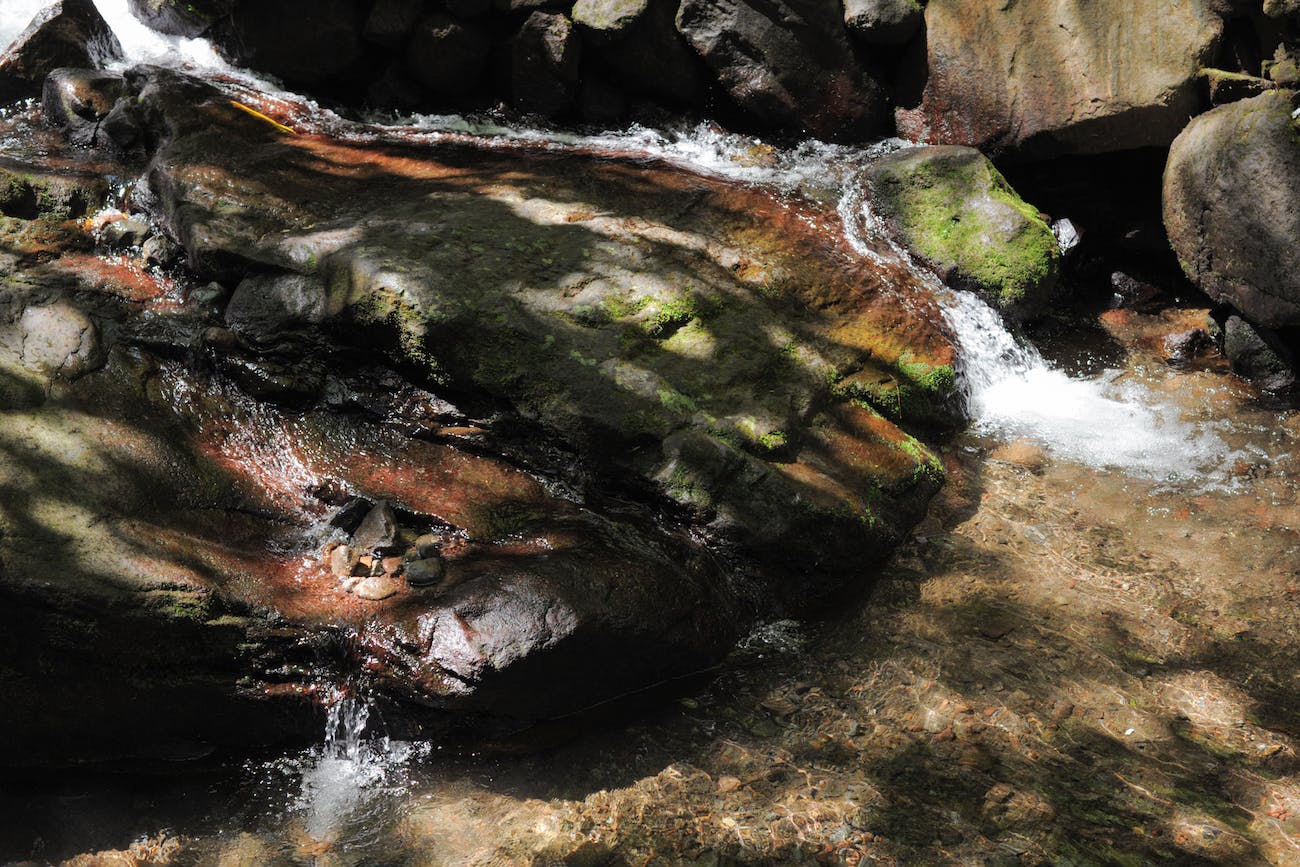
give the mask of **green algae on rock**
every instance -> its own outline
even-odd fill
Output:
[[[1052,231],[1034,207],[1023,201],[986,157],[970,147],[940,146],[905,149],[878,160],[866,174],[873,206],[902,244],[938,271],[953,286],[974,291],[1005,312],[1033,316],[1056,283],[1059,271],[1060,250]]]

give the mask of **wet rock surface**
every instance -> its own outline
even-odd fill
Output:
[[[656,490],[722,539],[777,556],[788,540],[817,538],[823,566],[832,572],[842,552],[880,549],[939,480],[924,448],[867,407],[870,389],[855,390],[858,376],[881,372],[907,394],[905,406],[929,404],[934,417],[952,400],[951,349],[923,290],[912,291],[904,270],[862,268],[838,239],[833,216],[690,175],[651,168],[638,169],[539,157],[523,173],[484,154],[448,147],[430,155],[379,144],[362,148],[313,137],[286,138],[230,109],[216,96],[181,103],[166,74],[144,85],[145,100],[174,132],[154,159],[150,177],[163,219],[201,273],[213,276],[268,266],[314,277],[329,288],[324,308],[332,324],[353,322],[389,333],[389,354],[453,385],[506,400],[524,417],[560,434],[587,462]],[[312,176],[320,160],[353,167],[324,188]],[[867,490],[887,493],[889,506],[868,506]]]
[[[7,242],[24,281],[7,285],[5,447],[10,463],[0,556],[13,631],[48,649],[8,669],[23,696],[4,713],[14,750],[5,763],[222,753],[236,737],[269,744],[315,727],[312,692],[334,666],[361,668],[387,703],[526,721],[565,714],[716,661],[765,610],[804,609],[848,582],[859,582],[922,511],[942,476],[930,451],[835,381],[867,369],[908,381],[912,408],[952,406],[952,348],[923,292],[907,299],[889,285],[907,271],[854,269],[827,212],[668,169],[566,158],[501,159],[461,145],[437,151],[286,134],[207,87],[171,73],[137,70],[126,77],[134,111],[159,147],[136,194],[181,246],[195,273],[171,277],[145,262],[157,226],[111,209],[75,223],[59,220],[96,209],[92,184],[68,183],[86,202],[44,195]],[[58,178],[95,171],[52,147],[30,183],[56,190]],[[77,694],[98,696],[99,711],[37,726],[36,706],[70,709]],[[87,645],[73,636],[93,619],[103,662],[80,666]],[[475,419],[427,387],[489,411]],[[78,674],[42,685],[37,672],[80,667]],[[32,232],[56,232],[52,247],[17,243]],[[176,712],[139,721],[139,709],[176,706]],[[423,711],[427,735],[451,721]]]
[[[121,45],[91,0],[52,0],[16,39],[0,53],[0,102],[9,102],[17,99],[40,94],[46,75],[60,67],[93,67],[102,62],[122,58]]]

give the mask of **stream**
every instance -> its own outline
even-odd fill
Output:
[[[706,686],[624,709],[519,755],[512,743],[479,753],[411,738],[391,729],[359,685],[321,684],[328,716],[320,744],[292,755],[251,756],[239,765],[141,777],[88,772],[0,783],[0,859],[53,861],[99,850],[127,851],[134,861],[75,863],[324,864],[1149,863],[1300,863],[1300,615],[1300,413],[1234,378],[1222,363],[1171,366],[1151,339],[1201,321],[1204,309],[1174,305],[1152,312],[1084,306],[1076,315],[1092,341],[1085,356],[1051,336],[1035,347],[975,296],[951,291],[914,266],[934,286],[960,350],[959,372],[973,424],[940,449],[950,481],[867,594],[849,599],[821,623],[770,623],[753,633]],[[347,139],[435,143],[469,136],[500,148],[574,149],[666,163],[835,205],[859,254],[873,257],[890,244],[853,190],[863,166],[906,143],[894,139],[861,149],[813,142],[782,149],[708,125],[577,134],[514,128],[499,119],[427,116],[354,122],[224,64],[204,41],[164,39],[133,21],[123,0],[96,0],[131,58],[200,70],[286,106],[299,123]],[[41,2],[6,0],[0,14],[0,44],[7,43]]]

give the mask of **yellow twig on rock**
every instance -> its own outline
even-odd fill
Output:
[[[266,122],[282,132],[289,134],[297,134],[295,129],[278,122],[266,115],[236,100],[230,100],[231,105],[241,110],[254,117]]]

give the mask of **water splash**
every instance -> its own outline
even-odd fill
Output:
[[[995,311],[973,294],[949,291],[942,294],[944,316],[960,343],[963,382],[975,430],[1004,437],[1029,437],[1049,448],[1054,455],[1091,466],[1120,469],[1133,475],[1165,482],[1225,483],[1223,471],[1236,456],[1214,425],[1189,421],[1179,406],[1163,398],[1132,374],[1112,368],[1093,378],[1077,379],[1051,367],[1033,347],[1014,338]]]
[[[224,61],[208,41],[201,38],[185,38],[161,34],[148,28],[131,14],[127,0],[94,0],[95,5],[122,45],[125,59],[109,66],[118,69],[145,63],[172,65],[176,67],[236,74],[236,70]]]
[[[300,754],[249,767],[246,772],[257,782],[251,800],[258,803],[267,799],[267,789],[281,792],[282,808],[264,808],[283,817],[283,839],[299,848],[356,852],[374,843],[389,823],[401,813],[395,806],[411,790],[410,768],[428,757],[432,749],[429,744],[393,740],[379,725],[372,705],[364,693],[334,687],[327,692],[327,715],[322,743]]]

